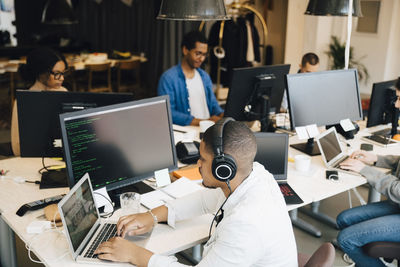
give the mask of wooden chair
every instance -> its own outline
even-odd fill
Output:
[[[108,62],[107,63],[91,64],[85,64],[85,68],[87,69],[88,73],[88,89],[86,89],[90,92],[112,92],[111,77],[111,64],[112,63]]]
[[[135,89],[140,87],[140,59],[134,59],[130,60],[121,60],[116,64],[117,72],[117,92],[128,91],[134,91]],[[122,79],[122,74],[126,74],[124,78],[126,79]]]

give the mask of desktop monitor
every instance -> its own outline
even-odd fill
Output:
[[[255,160],[260,163],[273,175],[276,180],[287,180],[288,146],[288,135],[283,133],[267,133],[259,132],[255,134],[257,145],[257,152]]]
[[[362,110],[358,82],[357,72],[354,68],[347,70],[333,70],[320,72],[292,74],[286,76],[286,80],[289,108],[291,125],[292,131],[297,127],[315,124],[319,126],[333,125],[337,124],[344,119],[348,119],[355,121],[362,119]],[[318,147],[314,143],[312,138],[305,144],[297,144],[291,146],[311,155],[319,155]]]
[[[386,124],[392,122],[392,117],[395,124],[398,118],[398,112],[396,118],[396,110],[398,110],[394,107],[394,103],[396,100],[396,93],[395,84],[397,80],[391,80],[372,84],[373,85],[368,113],[367,127],[371,127],[382,124]]]
[[[260,113],[260,110],[255,110],[249,107],[253,104],[253,108],[257,108],[252,100],[259,100],[254,98],[255,94],[265,94],[269,99],[269,110],[266,110],[267,116],[271,110],[274,112],[279,112],[285,88],[285,81],[284,76],[289,73],[290,64],[286,64],[284,65],[275,65],[258,67],[242,68],[233,69],[232,78],[225,108],[224,115],[239,121],[249,121],[259,119],[252,115],[256,113]],[[264,92],[257,92],[260,88]]]
[[[63,154],[62,148],[53,144],[55,140],[61,141],[61,134],[59,120],[59,114],[73,111],[125,102],[133,100],[133,94],[127,93],[120,94],[112,93],[65,92],[53,91],[43,91],[17,90],[16,95],[17,101],[19,132],[21,157],[61,157]]]
[[[147,99],[85,110],[72,113],[67,113],[60,115],[60,119],[69,186],[72,187],[85,173],[89,173],[92,184],[95,190],[105,186],[108,192],[128,186],[154,176],[155,171],[165,169],[172,171],[177,169],[177,159],[173,134],[171,114],[168,96],[162,96]]]

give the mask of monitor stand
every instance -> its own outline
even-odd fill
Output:
[[[318,146],[315,144],[314,139],[315,138],[309,138],[307,142],[308,143],[302,143],[289,145],[292,147],[302,152],[311,156],[315,156],[320,155],[320,152]]]
[[[145,183],[141,181],[136,183],[109,191],[108,192],[112,202],[116,204],[114,208],[119,208],[120,206],[120,196],[122,193],[129,192],[135,192],[141,194],[141,195],[155,190],[155,189]]]

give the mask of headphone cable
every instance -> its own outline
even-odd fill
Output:
[[[216,218],[218,214],[222,209],[228,199],[232,193],[232,191],[230,185],[229,180],[226,181],[229,191],[229,194],[220,207],[217,212],[216,212],[214,217],[211,223],[209,231],[209,240],[211,236],[212,227],[215,220],[216,222]]]

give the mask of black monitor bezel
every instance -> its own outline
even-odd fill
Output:
[[[234,81],[235,77],[239,75],[244,72],[250,72],[257,73],[253,75],[255,80],[256,76],[262,74],[267,74],[286,73],[284,76],[289,73],[291,64],[280,64],[278,65],[268,65],[256,67],[234,68],[232,72],[232,76],[231,80],[224,112],[224,116],[233,118],[238,121],[246,121],[246,117],[244,114],[244,108],[248,99],[251,95],[253,91],[245,91],[239,87]],[[272,107],[276,104],[280,107],[282,100],[284,94],[285,88],[278,88],[280,91],[274,90],[276,87],[275,85],[272,90],[271,102],[270,107]],[[285,86],[285,78],[283,78],[283,83]],[[239,106],[236,102],[242,102]],[[238,98],[241,101],[237,101]]]
[[[367,122],[366,127],[371,127],[382,124],[391,122],[389,121],[385,122],[382,117],[385,111],[385,103],[378,102],[378,101],[383,99],[377,99],[377,96],[383,97],[382,96],[381,94],[386,94],[386,90],[391,88],[395,89],[394,87],[397,80],[396,79],[394,80],[384,81],[376,83],[373,84],[372,89],[370,100],[369,109],[368,108]],[[378,123],[375,123],[378,116],[377,115],[378,111],[382,120]],[[370,119],[375,116],[376,117],[372,120]],[[386,100],[385,97],[387,96],[383,96],[384,100]]]
[[[18,118],[18,122],[20,146],[20,153],[21,157],[63,157],[62,149],[59,151],[48,151],[45,143],[40,144],[40,149],[37,144],[43,139],[38,138],[41,130],[48,129],[55,126],[50,123],[59,123],[58,115],[62,113],[59,111],[62,103],[95,102],[93,103],[106,102],[123,102],[121,101],[110,101],[110,99],[126,99],[123,101],[132,101],[135,96],[131,93],[102,93],[82,92],[60,91],[48,91],[26,90],[17,90],[16,93]],[[57,107],[57,111],[53,110]],[[43,117],[44,113],[47,117]],[[61,131],[60,138],[61,140]]]
[[[332,70],[316,72],[303,73],[289,74],[285,76],[285,80],[288,100],[288,105],[290,117],[291,130],[294,131],[296,127],[306,126],[308,125],[296,125],[295,122],[296,114],[293,113],[293,108],[291,108],[293,101],[291,101],[290,94],[290,90],[288,85],[288,81],[291,77],[295,77],[300,75],[305,76],[312,76],[316,77],[328,74],[328,73],[334,75],[341,72],[350,72],[350,71],[354,73],[355,80],[357,93],[359,112],[359,116],[355,119],[358,120],[362,120],[363,116],[362,109],[360,93],[358,78],[357,70],[355,69],[348,69],[346,70]],[[335,124],[330,122],[325,124],[317,123],[316,122],[317,126],[324,126],[328,125],[333,124]],[[334,123],[338,123],[343,119],[348,119],[346,118],[342,118],[336,122]]]
[[[254,134],[256,138],[266,138],[279,136],[285,139],[285,147],[286,147],[285,151],[284,170],[285,172],[282,174],[273,174],[271,173],[277,181],[283,180],[287,180],[288,168],[288,164],[289,142],[289,138],[288,134],[284,133],[280,133],[262,132],[256,132]],[[263,163],[259,162],[261,164],[265,167],[265,166]],[[269,171],[267,168],[266,169]]]
[[[95,113],[103,112],[112,109],[117,109],[147,104],[152,103],[165,102],[167,111],[167,115],[169,122],[169,129],[173,159],[173,165],[168,167],[169,172],[171,172],[178,169],[178,161],[175,147],[175,143],[173,131],[171,111],[169,99],[168,95],[163,95],[165,96],[161,96],[134,101],[118,104],[102,107],[79,111],[71,113],[65,113],[60,115],[60,120],[62,135],[64,155],[66,165],[68,181],[70,189],[81,177],[74,178],[73,175],[71,160],[71,154],[69,148],[67,134],[64,121],[66,119],[75,119],[93,115]],[[128,186],[142,181],[149,178],[154,177],[154,172],[150,172],[152,173],[147,173],[140,176],[132,177],[106,186],[108,192],[110,191]]]

